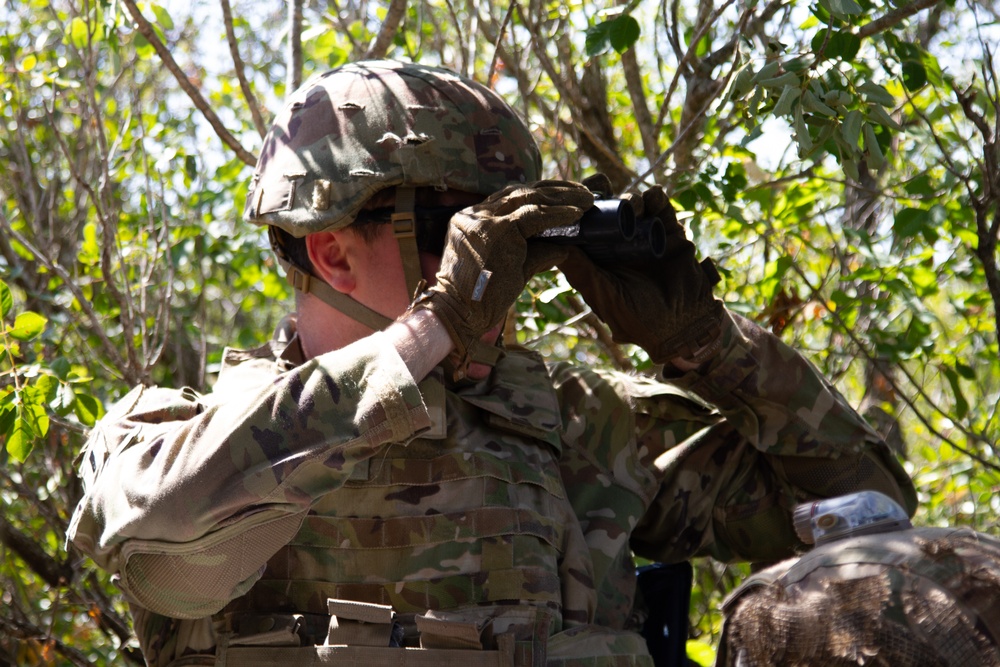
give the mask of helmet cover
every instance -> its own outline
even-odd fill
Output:
[[[966,529],[921,527],[845,538],[824,543],[805,555],[755,573],[723,603],[725,619],[716,666],[797,667],[804,665],[842,666],[951,665],[1000,667],[1000,540]]]
[[[540,178],[541,164],[538,148],[524,123],[507,103],[487,87],[444,69],[393,61],[361,61],[318,75],[297,90],[277,117],[265,139],[247,197],[243,219],[259,225],[273,225],[297,237],[316,232],[341,229],[352,223],[365,202],[382,189],[397,186],[449,189],[489,195],[512,183],[528,183]]]

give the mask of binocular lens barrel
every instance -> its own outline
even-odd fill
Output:
[[[623,241],[630,241],[635,237],[636,229],[636,221],[632,207],[625,201],[618,199],[595,200],[594,206],[586,211],[579,221],[582,245],[615,243]]]
[[[659,258],[663,256],[666,250],[666,230],[662,221],[658,218],[652,218],[647,220],[642,220],[642,228],[639,233],[647,238],[650,251],[655,258]]]
[[[547,230],[538,236],[550,243],[577,245],[598,265],[619,265],[663,257],[666,246],[666,230],[660,218],[636,219],[632,207],[628,202],[618,199],[599,199],[584,214],[576,224]]]

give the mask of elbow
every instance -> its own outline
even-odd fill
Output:
[[[282,511],[267,510],[254,513],[192,542],[170,543],[159,541],[131,540],[122,545],[117,583],[135,604],[156,613],[173,618],[188,619],[204,618],[219,611],[232,600],[245,594],[260,578],[270,557],[291,540],[301,525],[305,512],[290,513]]]

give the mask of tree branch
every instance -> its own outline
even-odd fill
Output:
[[[79,286],[62,266],[49,260],[25,237],[14,229],[4,213],[0,209],[0,227],[6,236],[15,240],[22,245],[35,256],[36,260],[52,273],[60,278],[67,289],[71,291],[91,324],[93,334],[97,336],[105,352],[112,361],[113,365],[123,373],[127,381],[133,384],[138,380],[133,371],[133,367],[126,363],[119,353],[117,348],[105,332],[100,320],[90,300],[86,298]]]
[[[857,35],[863,39],[869,37],[884,31],[894,26],[900,22],[924,9],[931,7],[942,2],[944,0],[916,0],[911,3],[898,8],[871,22],[861,27]]]
[[[497,32],[496,38],[492,40],[494,44],[494,54],[492,58],[487,78],[486,85],[492,86],[493,77],[496,71],[496,67],[501,53],[502,41],[504,35],[512,17],[515,7],[514,3],[510,3],[503,20]]]
[[[391,0],[388,8],[386,17],[375,40],[365,55],[365,59],[384,58],[393,41],[406,12],[407,0]]]
[[[234,65],[235,72],[245,100],[249,108],[255,126],[260,136],[264,137],[267,130],[266,125],[261,113],[259,103],[250,86],[245,73],[245,65],[240,55],[234,29],[231,8],[229,0],[220,0],[229,48]]]
[[[621,53],[621,58],[627,89],[632,102],[634,117],[640,133],[646,158],[651,162],[657,159],[660,153],[658,137],[658,128],[654,126],[644,90],[641,72],[638,64],[634,46]]]
[[[303,60],[301,38],[304,0],[290,0],[289,4],[288,25],[288,39],[286,89],[286,98],[301,86],[302,80]]]
[[[351,31],[348,23],[342,15],[342,11],[337,0],[328,0],[329,4],[333,9],[332,15],[339,26],[341,35],[347,38],[351,45],[351,50],[352,56],[361,52],[360,46]]]
[[[134,0],[122,0],[134,22],[136,28],[147,40],[151,44],[166,67],[173,75],[194,105],[203,115],[221,140],[234,151],[241,161],[250,166],[254,166],[256,162],[255,156],[245,149],[235,137],[226,129],[221,120],[188,77],[184,74],[168,49],[159,38],[152,26],[141,13]]]
[[[1000,479],[1000,466],[968,448],[961,446],[939,430],[917,407],[915,399],[907,395],[893,377],[885,377],[887,381],[905,404],[912,409],[915,416],[929,432],[962,454],[976,461],[993,474],[996,479]],[[829,316],[838,324],[838,329],[846,335],[870,364],[879,363],[879,358],[866,347],[855,327],[849,325],[835,308],[829,311]],[[927,402],[931,409],[944,416],[949,417],[936,403],[908,369],[902,363],[895,367],[901,372],[913,388],[917,396]],[[815,286],[805,271],[793,260],[790,267],[810,293],[810,298],[822,302],[826,299],[819,288]],[[992,449],[996,448],[996,443],[954,422],[962,434],[972,441],[984,442]]]
[[[635,367],[629,358],[623,351],[620,345],[613,340],[612,335],[608,327],[589,307],[584,304],[576,294],[567,294],[567,301],[571,309],[578,315],[582,316],[582,321],[588,324],[594,331],[598,344],[611,357],[616,369],[623,371],[633,371]]]
[[[528,30],[535,48],[533,53],[538,59],[542,67],[561,97],[569,100],[572,108],[583,109],[585,104],[579,84],[571,72],[564,80],[555,67],[545,49],[545,45],[540,41],[537,27],[517,0],[512,0],[512,3],[516,8],[522,22]]]
[[[11,524],[4,515],[0,515],[0,542],[13,551],[34,572],[53,588],[68,584],[73,579],[73,569],[66,563],[61,563],[49,554],[38,544]]]
[[[0,633],[21,640],[33,640],[43,644],[51,645],[55,651],[66,658],[70,663],[79,667],[92,667],[92,663],[77,649],[67,645],[51,636],[51,634],[36,626],[26,622],[0,617]]]

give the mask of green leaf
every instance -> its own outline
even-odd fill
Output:
[[[818,32],[813,38],[811,44],[812,50],[819,54],[822,48],[822,56],[827,59],[840,59],[848,63],[852,62],[860,49],[861,41],[858,36],[846,30],[841,30],[834,32],[830,29]]]
[[[66,34],[68,41],[78,48],[84,48],[88,41],[89,34],[86,22],[83,18],[77,16],[72,19],[70,23],[69,28]]]
[[[955,368],[960,376],[965,379],[970,380],[976,380],[976,375],[975,370],[970,366],[961,362],[956,362]]]
[[[852,16],[862,13],[862,7],[854,0],[820,0],[820,4],[833,15],[839,17]]]
[[[783,90],[773,110],[774,116],[783,116],[789,114],[792,110],[792,106],[799,98],[801,94],[801,89],[796,86],[786,86]]]
[[[904,208],[896,212],[893,224],[893,232],[897,238],[913,238],[922,235],[926,235],[927,227],[933,223],[929,212],[923,209],[911,208]]]
[[[774,60],[765,64],[754,76],[752,82],[755,83],[765,79],[770,79],[776,74],[781,66],[781,60]]]
[[[853,62],[859,51],[861,46],[861,41],[860,37],[852,33],[845,31],[841,31],[834,34],[831,38],[827,46],[827,50],[830,56],[839,58],[843,61],[849,63]]]
[[[147,40],[145,36],[137,32],[133,34],[134,45],[137,54],[142,58],[149,58],[155,54],[155,47]]]
[[[44,329],[47,319],[29,310],[18,315],[15,320],[13,327],[7,331],[9,335],[17,340],[26,341],[30,340],[39,334]]]
[[[770,302],[774,297],[777,292],[783,278],[792,265],[792,258],[786,255],[784,255],[768,263],[765,268],[765,274],[764,279],[758,285],[758,295],[766,302]]]
[[[863,84],[859,87],[859,91],[870,101],[885,106],[895,106],[895,98],[882,86],[869,81]]]
[[[791,72],[787,72],[779,76],[758,81],[758,84],[766,88],[779,88],[789,86],[800,86],[800,81],[799,76]]]
[[[197,161],[195,155],[186,155],[184,161],[184,167],[186,175],[189,179],[194,180],[197,176]]]
[[[64,382],[68,380],[71,369],[71,365],[69,361],[66,357],[61,356],[55,358],[50,362],[49,367],[55,377]]]
[[[794,130],[796,141],[799,146],[799,154],[803,157],[813,150],[813,142],[805,122],[801,105],[795,108],[794,121]]]
[[[588,28],[585,32],[585,46],[586,54],[590,57],[594,57],[599,55],[606,51],[610,43],[610,27],[611,21],[604,21]]]
[[[856,182],[860,180],[860,175],[857,163],[854,159],[845,156],[841,158],[841,165],[846,175],[854,181]]]
[[[24,463],[33,446],[34,436],[31,430],[28,422],[19,415],[15,415],[11,430],[7,432],[6,445],[6,449],[9,454],[20,462]]]
[[[641,30],[638,22],[635,18],[629,15],[622,15],[612,21],[609,30],[609,37],[611,46],[619,53],[621,53],[633,46],[641,34]]]
[[[840,90],[827,90],[822,96],[822,101],[826,104],[835,107],[844,107],[851,103],[854,99],[852,95],[846,91]]]
[[[716,652],[709,643],[702,641],[690,639],[686,641],[686,657],[695,663],[700,667],[710,667],[716,662]]]
[[[95,398],[87,394],[83,394],[77,393],[74,405],[74,411],[80,422],[86,426],[92,426],[103,416],[104,412],[102,404]]]
[[[841,125],[841,134],[848,145],[857,150],[860,144],[860,138],[863,120],[863,116],[861,112],[857,110],[851,110],[845,117]]]
[[[915,92],[921,88],[926,84],[928,79],[926,71],[923,65],[919,61],[913,60],[907,60],[902,63],[903,82],[906,89],[911,92]]]
[[[904,272],[916,288],[917,294],[922,297],[937,293],[938,291],[938,282],[939,278],[936,272],[930,268],[922,265],[908,267]]]
[[[882,106],[875,104],[869,106],[868,110],[869,114],[869,120],[877,120],[881,126],[900,131],[901,127],[897,121],[890,116]]]
[[[49,419],[45,412],[44,407],[26,401],[14,404],[15,416],[10,428],[6,433],[6,449],[9,454],[20,462],[24,462],[32,449],[35,440],[47,434],[49,425]]]
[[[59,383],[52,375],[46,374],[42,374],[27,388],[30,392],[33,401],[39,404],[42,404],[54,400],[58,389]]]
[[[150,3],[150,8],[154,14],[156,22],[163,30],[170,30],[174,28],[174,24],[169,14],[165,8],[157,4]]]
[[[0,439],[8,437],[9,433],[13,427],[14,422],[17,413],[13,402],[14,392],[0,398]]]
[[[931,181],[929,174],[924,173],[907,182],[904,187],[907,194],[918,196],[925,196],[932,195],[935,191],[934,187]]]
[[[0,322],[4,319],[13,306],[13,298],[10,289],[4,281],[0,280]]]
[[[919,60],[922,56],[924,52],[922,48],[916,44],[900,40],[893,34],[894,39],[886,41],[891,41],[892,47],[895,53],[900,60]]]
[[[802,104],[805,110],[820,114],[829,117],[835,117],[837,112],[822,102],[812,91],[807,89],[803,94],[802,100]]]
[[[803,57],[797,57],[789,60],[784,63],[784,70],[791,72],[800,72],[810,67],[811,60]]]
[[[736,76],[733,81],[730,94],[730,99],[737,100],[745,96],[750,90],[753,84],[753,72],[748,67],[741,70]]]
[[[873,169],[878,169],[885,164],[884,156],[878,143],[873,126],[869,123],[864,123],[863,129],[865,140],[865,149],[867,153],[869,164]]]
[[[950,368],[946,368],[942,370],[950,385],[955,398],[955,407],[957,418],[962,419],[967,415],[969,408],[969,404],[961,389],[958,375],[954,369]]]
[[[95,222],[91,221],[85,224],[84,229],[84,240],[80,248],[78,256],[78,260],[82,264],[92,266],[96,265],[100,260],[100,248],[97,238],[97,227]]]

